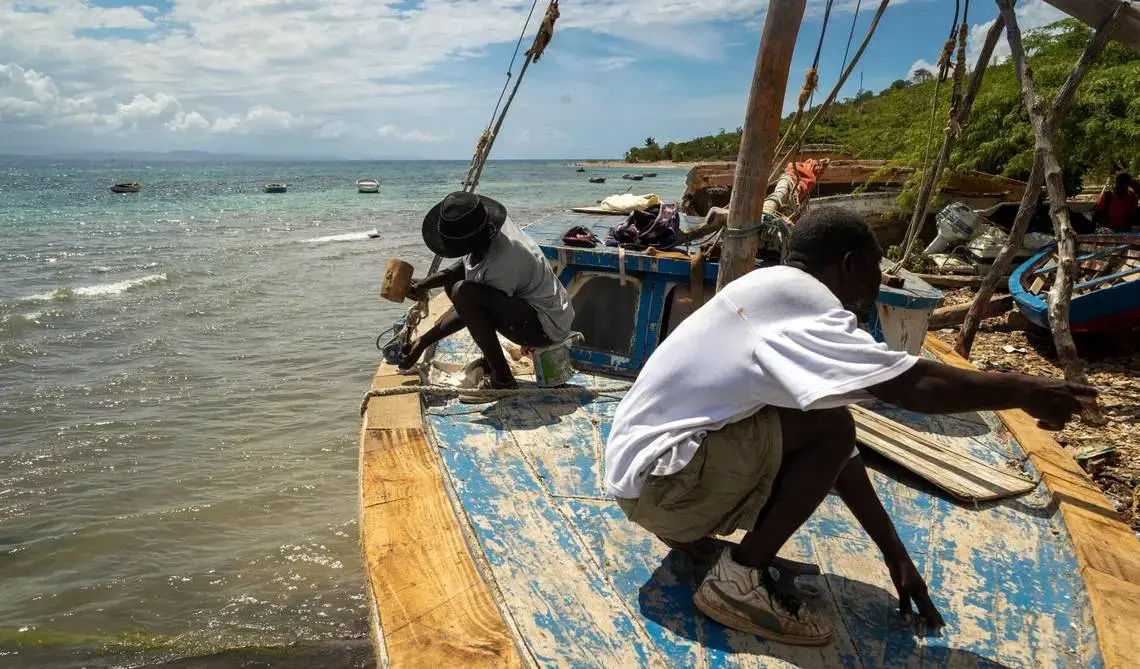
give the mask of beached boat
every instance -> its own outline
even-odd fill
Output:
[[[135,183],[122,183],[111,186],[110,190],[114,193],[138,193],[142,188],[141,184]]]
[[[819,568],[822,574],[797,579],[818,594],[834,622],[835,638],[820,648],[787,646],[728,629],[698,614],[691,601],[703,569],[628,521],[602,488],[602,452],[617,403],[644,361],[677,324],[713,293],[719,265],[695,262],[687,253],[568,247],[560,239],[572,225],[583,225],[602,238],[613,219],[567,214],[549,216],[527,228],[569,290],[577,313],[573,327],[586,338],[570,352],[578,371],[565,388],[543,389],[521,374],[518,395],[487,404],[460,404],[452,393],[420,390],[479,355],[465,332],[444,340],[430,354],[431,373],[413,380],[382,361],[361,411],[359,509],[367,588],[378,666],[778,667],[907,666],[1117,667],[1133,630],[1114,630],[1108,621],[1135,596],[1135,586],[1120,579],[1120,560],[1134,563],[1134,536],[1072,458],[1020,411],[930,417],[875,404],[873,411],[919,430],[975,464],[1021,478],[1026,493],[999,501],[962,504],[885,459],[868,456],[873,482],[948,623],[940,636],[921,637],[898,623],[895,590],[875,548],[836,495],[830,496],[781,551],[782,557]],[[923,354],[960,366],[968,365],[937,339],[927,337]],[[449,305],[443,296],[432,301],[419,331],[430,327]],[[926,287],[896,288],[894,299],[929,299]],[[985,490],[988,477],[963,469],[956,474]]]
[[[265,185],[264,190],[267,193],[287,193],[287,184],[272,182]]]
[[[1140,233],[1124,234],[1094,234],[1078,236],[1077,261],[1080,272],[1074,281],[1069,321],[1072,332],[1102,332],[1125,331],[1140,322]],[[1047,294],[1052,285],[1057,266],[1056,244],[1050,244],[1016,269],[1009,279],[1009,288],[1014,302],[1025,317],[1039,327],[1049,328]]]
[[[358,193],[378,193],[380,188],[380,182],[375,179],[361,179],[357,181]]]

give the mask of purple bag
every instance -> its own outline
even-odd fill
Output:
[[[606,246],[619,246],[636,249],[651,247],[666,249],[676,246],[680,238],[680,218],[676,204],[662,203],[656,210],[634,211],[623,221],[609,230],[606,241]]]

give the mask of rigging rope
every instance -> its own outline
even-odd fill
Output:
[[[861,0],[857,0],[856,8],[853,17],[852,24],[850,30],[840,71],[842,71],[846,66],[851,44],[861,7]]]
[[[941,77],[936,81],[926,145],[923,156],[922,181],[911,220],[901,246],[902,251],[898,260],[887,273],[894,274],[909,260],[916,248],[915,244],[925,221],[932,192],[950,155],[940,155],[928,173],[927,165],[937,118],[938,96]],[[954,67],[949,115],[944,134],[956,136],[960,131],[958,114],[965,93],[963,89],[966,61],[966,46],[968,34],[967,16],[963,13],[963,23],[952,33],[952,37],[944,47],[944,55],[952,53],[956,36],[957,51]],[[960,14],[956,11],[955,20]]]
[[[513,67],[538,1],[534,0],[517,42],[508,68],[507,77],[491,117],[493,125],[489,124],[479,137],[463,187],[465,192],[474,192],[491,149],[528,68],[531,63],[539,60],[553,36],[554,25],[559,15],[558,0],[550,0],[542,21],[530,48],[524,52],[525,59],[512,89],[504,104],[503,97],[511,83]],[[397,335],[402,347],[407,346],[421,319],[428,313],[426,296],[411,306],[405,317],[404,327]],[[438,270],[443,257],[434,254],[427,276],[434,275]]]
[[[775,165],[769,177],[770,184],[782,173],[784,166],[793,152],[801,145],[811,130],[828,109],[847,79],[853,71],[875,32],[882,16],[891,0],[882,0],[864,38],[852,61],[846,68],[828,96],[801,132],[799,137],[791,149],[776,160]]]
[[[818,66],[833,4],[833,0],[827,0],[819,38],[811,67],[805,71],[804,81],[799,94],[796,111],[787,129],[778,143],[774,155],[778,156],[791,135],[796,129],[802,117],[806,104],[810,109],[810,102],[818,85]]]
[[[504,389],[461,388],[454,386],[434,384],[430,385],[405,385],[389,388],[369,391],[363,396],[360,407],[360,415],[364,416],[373,397],[384,397],[419,393],[443,395],[453,397],[458,396],[474,398],[496,399],[520,396],[580,395],[585,394],[603,395],[628,391],[632,385],[627,385],[610,388],[604,388],[596,386],[566,386],[553,388],[531,387]]]

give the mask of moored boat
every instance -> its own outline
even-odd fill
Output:
[[[110,190],[114,193],[138,193],[142,187],[140,183],[122,183],[111,186]]]
[[[588,178],[589,183],[605,183],[606,180],[605,177],[595,176]]]
[[[1073,284],[1069,323],[1072,332],[1101,332],[1124,331],[1140,323],[1140,233],[1078,235],[1076,260],[1079,270]],[[1043,328],[1049,328],[1047,295],[1056,274],[1058,258],[1055,243],[1049,245],[1018,267],[1009,278],[1009,290],[1020,312],[1031,322]]]
[[[357,181],[358,193],[378,193],[380,188],[380,182],[375,179],[367,178],[369,179],[361,179]]]
[[[621,177],[624,179],[637,181],[641,181],[643,179],[643,175],[639,174],[625,174]]]
[[[272,182],[265,184],[264,191],[267,193],[287,193],[287,185],[283,183]]]

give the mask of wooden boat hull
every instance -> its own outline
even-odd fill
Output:
[[[878,553],[837,498],[829,497],[780,555],[821,566],[824,575],[807,584],[821,592],[837,632],[831,645],[798,649],[728,630],[695,612],[691,597],[700,577],[700,568],[627,521],[601,488],[600,450],[621,391],[608,394],[517,398],[478,406],[413,394],[372,399],[361,425],[360,498],[361,530],[378,666],[573,666],[596,667],[653,666],[1000,666],[1015,667],[1130,666],[1133,627],[1120,624],[1121,616],[1135,621],[1139,592],[1135,538],[1071,458],[1019,411],[924,420],[895,410],[893,419],[914,421],[977,458],[1021,459],[1041,484],[1029,496],[975,507],[951,502],[890,465],[872,464],[872,479],[949,624],[940,637],[918,637],[895,621],[897,602]],[[469,338],[447,340],[435,354],[440,361],[462,361],[475,353]],[[381,364],[372,388],[417,382]],[[621,382],[581,373],[572,382],[583,387],[620,387]],[[927,354],[965,366],[946,346],[931,338]]]
[[[1140,235],[1135,234],[1078,235],[1078,262],[1085,266],[1102,261],[1105,257],[1097,255],[1116,249],[1111,255],[1123,259],[1119,270],[1098,278],[1076,282],[1070,308],[1070,327],[1073,332],[1115,332],[1124,331],[1140,323]],[[1034,282],[1049,272],[1049,268],[1056,265],[1053,259],[1057,244],[1050,244],[1019,266],[1009,278],[1009,287],[1013,300],[1019,310],[1030,322],[1047,329],[1049,325],[1047,295],[1032,289]]]
[[[118,184],[114,185],[110,188],[111,192],[120,194],[125,193],[136,193],[140,192],[142,185],[135,183],[131,183],[129,184]]]
[[[876,550],[837,497],[830,496],[780,553],[786,558],[819,565],[824,574],[811,582],[834,623],[835,639],[825,648],[792,648],[726,629],[695,612],[691,602],[701,569],[628,521],[602,488],[602,453],[617,404],[629,379],[581,370],[562,393],[538,389],[524,376],[519,379],[530,394],[489,404],[463,404],[450,397],[415,393],[371,398],[363,412],[360,454],[360,524],[378,666],[782,667],[887,666],[1129,667],[1140,651],[1140,544],[1080,467],[1026,415],[1017,411],[930,417],[876,405],[874,411],[921,430],[952,450],[1001,468],[1019,462],[1034,489],[1025,496],[980,504],[958,504],[904,470],[869,456],[874,483],[949,624],[939,637],[918,637],[898,622],[893,587]],[[654,341],[669,332],[654,297],[692,288],[690,261],[627,251],[626,281],[643,287],[632,327]],[[564,219],[533,234],[562,275],[581,253],[604,265],[606,250],[558,247]],[[443,341],[430,356],[433,365],[463,364],[479,354],[468,336],[464,332]],[[378,390],[418,382],[381,363],[371,387]],[[968,364],[937,339],[926,337],[924,354],[962,367]],[[449,307],[445,297],[434,300],[421,332]],[[600,352],[574,359],[609,367],[620,361]],[[627,358],[632,372],[648,352],[641,349]],[[672,304],[672,313],[692,313],[679,297]],[[653,283],[646,277],[664,273],[677,278]],[[715,265],[705,265],[705,278],[715,278]],[[569,285],[577,303],[581,286]]]

